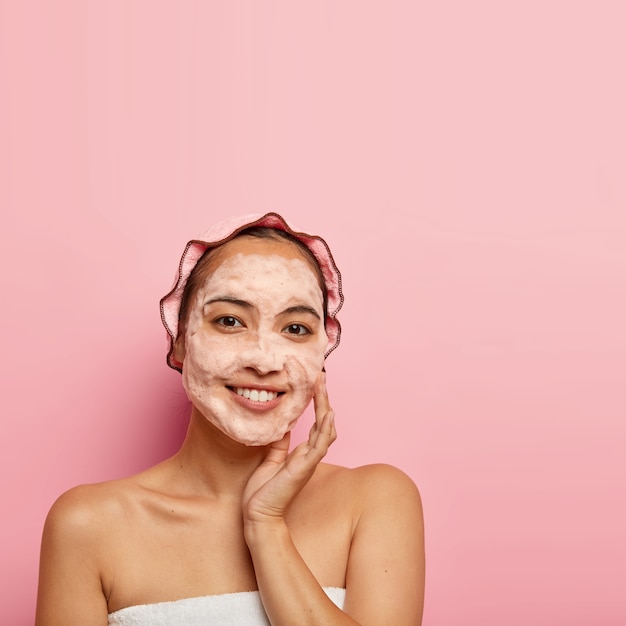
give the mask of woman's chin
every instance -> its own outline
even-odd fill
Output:
[[[244,429],[226,432],[229,437],[241,444],[251,447],[260,447],[269,445],[278,441],[282,440],[286,433],[294,427],[296,422],[279,427],[267,428]]]

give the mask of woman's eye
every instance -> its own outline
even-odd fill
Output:
[[[285,332],[289,334],[296,335],[304,335],[312,333],[307,327],[301,324],[291,324],[285,328]]]
[[[216,323],[222,326],[233,328],[243,326],[241,322],[237,318],[230,316],[224,316],[217,319]]]

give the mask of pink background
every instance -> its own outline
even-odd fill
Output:
[[[626,624],[626,497],[626,122],[624,5],[621,1],[255,2],[58,1],[0,3],[0,173],[3,357],[2,372],[0,623],[20,626],[33,623],[40,532],[49,505],[67,487],[137,472],[174,451],[184,433],[186,406],[178,374],[165,367],[165,342],[157,301],[168,289],[186,239],[231,214],[274,210],[329,240],[344,276],[343,345],[328,360],[329,384],[340,433],[329,460],[349,466],[383,460],[405,469],[421,487],[426,512],[428,572],[424,626]]]

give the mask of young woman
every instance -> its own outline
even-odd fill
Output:
[[[419,494],[413,483],[402,471],[382,464],[349,469],[321,462],[337,433],[325,386],[324,359],[339,344],[340,328],[336,315],[342,303],[341,279],[327,244],[318,237],[294,231],[279,214],[271,213],[221,224],[185,247],[175,287],[161,302],[162,318],[170,337],[169,365],[182,372],[182,382],[192,405],[187,435],[178,453],[158,465],[127,479],[77,487],[61,496],[50,510],[43,533],[36,626],[62,626],[238,624],[283,626],[308,625],[416,626],[421,623],[424,583],[423,521]],[[316,419],[307,440],[289,451],[290,431],[313,398]]]

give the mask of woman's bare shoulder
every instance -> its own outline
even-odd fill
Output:
[[[60,495],[50,508],[46,521],[46,526],[73,533],[84,533],[97,534],[99,530],[105,531],[114,519],[119,519],[121,513],[127,514],[132,506],[138,499],[144,489],[144,472],[130,477],[89,484],[82,484],[71,488]]]
[[[360,466],[353,468],[349,468],[337,465],[322,463],[320,467],[319,477],[320,483],[325,488],[332,488],[341,491],[348,498],[362,503],[374,505],[382,500],[400,500],[409,502],[421,507],[421,500],[419,490],[413,479],[406,473],[393,465],[381,463]]]
[[[402,484],[416,489],[415,483],[409,475],[397,467],[386,463],[378,463],[359,466],[353,468],[327,463],[320,463],[321,476],[325,479],[334,480],[344,480],[352,482],[354,484],[367,483],[373,480],[376,484],[380,483],[389,484]]]

